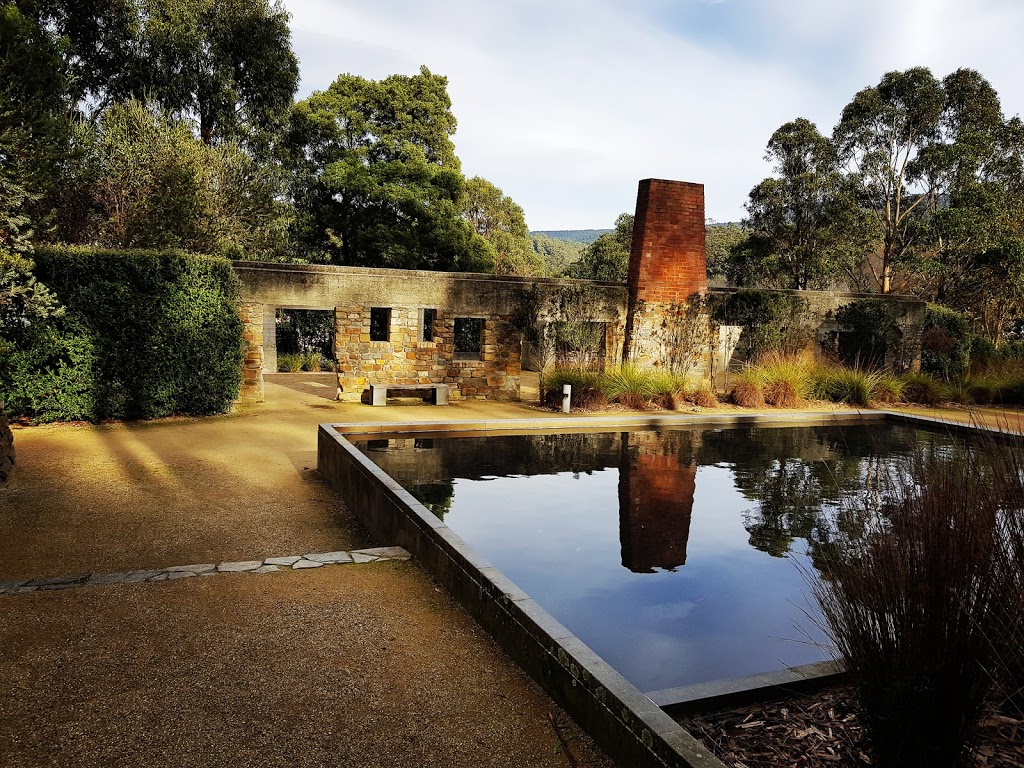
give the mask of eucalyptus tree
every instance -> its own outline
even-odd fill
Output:
[[[905,71],[885,73],[878,85],[860,90],[844,109],[833,133],[833,140],[840,158],[856,181],[860,205],[872,214],[880,231],[880,240],[877,250],[877,264],[868,262],[881,293],[890,293],[894,275],[900,266],[918,258],[930,247],[927,216],[929,206],[934,204],[938,181],[920,157],[940,139],[942,118],[946,100],[943,86],[926,67],[916,67]]]
[[[141,65],[133,96],[155,101],[177,118],[193,118],[205,144],[231,139],[262,147],[270,136],[283,127],[298,84],[298,61],[292,50],[288,14],[280,0],[139,0],[141,21],[139,46]]]
[[[572,264],[567,271],[568,277],[613,282],[626,282],[630,257],[634,216],[625,212],[617,217],[614,230],[602,234],[586,247],[579,259]]]
[[[492,183],[480,177],[474,177],[466,180],[462,215],[470,224],[474,232],[481,237],[493,251],[494,270],[496,274],[540,275],[544,272],[544,261],[533,248],[523,209]]]
[[[809,120],[799,118],[780,127],[768,142],[766,155],[777,175],[764,180],[751,191],[746,207],[748,215],[745,223],[750,236],[735,244],[725,272],[737,284],[760,284],[797,289],[828,286],[853,272],[870,245],[873,232],[870,221],[858,206],[853,187],[840,167],[838,155],[831,141]]]

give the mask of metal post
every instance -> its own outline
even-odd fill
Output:
[[[562,412],[567,414],[570,413],[571,407],[571,390],[572,388],[570,384],[564,384],[563,387]]]

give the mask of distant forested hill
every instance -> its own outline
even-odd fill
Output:
[[[544,231],[534,231],[530,232],[531,236],[543,235],[552,239],[578,243],[585,245],[590,244],[602,234],[614,231],[610,229],[586,229],[584,230],[566,230]]]
[[[557,277],[562,276],[567,268],[580,257],[586,246],[580,242],[554,238],[542,233],[532,232],[530,236],[533,249],[542,259],[545,265],[544,274],[548,276]]]

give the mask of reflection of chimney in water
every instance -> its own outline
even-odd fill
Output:
[[[623,566],[636,573],[650,573],[655,568],[673,569],[685,564],[695,487],[696,466],[691,456],[679,455],[660,442],[658,434],[653,432],[622,433],[619,484],[620,537]]]

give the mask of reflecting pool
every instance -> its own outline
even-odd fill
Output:
[[[870,490],[870,483],[924,442],[941,449],[955,439],[946,434],[892,424],[792,428],[639,430],[622,432],[446,437],[393,435],[353,443],[484,556],[641,690],[652,691],[819,661],[828,655],[806,583],[827,551],[836,512]]]

